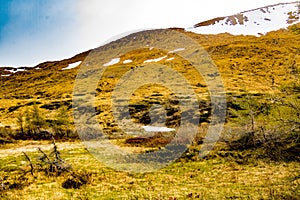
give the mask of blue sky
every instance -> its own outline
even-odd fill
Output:
[[[61,1],[57,0],[0,0],[0,17],[0,66],[23,66],[27,65],[32,66],[42,61],[59,59],[63,57],[70,56],[77,51],[72,51],[77,47],[71,45],[71,37],[68,37],[75,26],[73,22],[75,19],[75,9],[68,9],[72,1],[68,0]],[[66,41],[66,45],[62,44]]]
[[[0,0],[0,26],[1,27],[5,26],[8,22],[9,18],[9,14],[8,9],[9,5],[9,1],[5,0]]]
[[[240,0],[212,0],[208,1],[194,0],[113,0],[0,0],[0,66],[34,66],[42,62],[52,60],[59,60],[73,56],[78,53],[100,46],[104,42],[122,33],[134,30],[146,28],[188,27],[199,22],[216,17],[234,14],[238,12],[276,3],[285,2],[290,2],[283,0],[245,0],[242,4]]]

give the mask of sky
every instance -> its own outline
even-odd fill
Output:
[[[210,0],[208,1],[196,0],[100,0],[0,0],[0,66],[10,66],[14,67],[27,66],[34,66],[42,62],[69,58],[77,54],[100,46],[104,43],[125,33],[143,29],[154,28],[160,28],[179,27],[186,28],[203,21],[217,17],[230,15],[244,11],[278,3],[290,2],[293,0],[243,0]]]

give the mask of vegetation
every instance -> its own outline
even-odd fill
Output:
[[[68,111],[66,107],[62,107],[57,110],[54,114],[53,119],[46,119],[45,114],[42,112],[37,103],[34,102],[32,107],[25,110],[25,112],[20,112],[16,119],[17,124],[19,129],[14,130],[9,127],[2,129],[1,133],[0,138],[2,138],[2,143],[9,143],[15,140],[24,140],[28,139],[41,140],[49,140],[53,137],[57,139],[66,139],[77,138],[76,134],[73,130],[71,120],[70,122]]]
[[[207,127],[211,120],[211,108],[208,89],[203,79],[188,62],[175,54],[172,61],[161,60],[159,64],[166,64],[183,75],[191,84],[199,101],[200,124],[196,138],[181,157],[167,167],[155,172],[140,174],[132,174],[113,170],[99,163],[76,139],[69,143],[63,142],[69,138],[78,139],[71,117],[72,111],[72,95],[73,85],[78,69],[62,71],[67,65],[84,59],[89,52],[58,62],[47,62],[40,65],[41,70],[31,69],[6,77],[0,77],[0,126],[0,199],[166,199],[299,199],[300,189],[300,84],[299,80],[300,66],[300,47],[299,24],[291,26],[288,30],[279,30],[260,37],[248,36],[233,36],[228,34],[212,35],[199,35],[188,32],[184,33],[196,40],[205,48],[217,65],[222,76],[227,94],[228,107],[225,127],[220,139],[210,154],[200,159],[198,155],[204,145],[203,140],[207,132]],[[132,137],[120,129],[112,112],[111,96],[114,88],[123,75],[128,71],[143,67],[145,60],[164,56],[166,52],[156,49],[145,48],[133,51],[121,56],[121,61],[131,59],[132,63],[112,65],[108,67],[98,85],[96,97],[95,110],[99,124],[113,144],[117,144],[121,148],[138,153],[155,151],[162,148],[173,138],[174,134],[155,133],[150,136]],[[177,98],[170,90],[158,85],[150,86],[146,85],[136,90],[130,100],[129,111],[133,121],[142,125],[149,125],[152,119],[148,112],[158,103],[167,113],[157,113],[162,116],[166,114],[166,127],[178,129],[182,112]],[[41,144],[53,147],[53,150],[46,149],[32,150]],[[77,147],[57,149],[65,144]],[[193,117],[191,111],[185,111],[188,117]],[[47,145],[45,140],[53,142]],[[32,144],[32,149],[25,148]]]
[[[233,154],[225,156],[225,152],[221,152],[214,158],[191,162],[176,162],[165,168],[155,172],[140,174],[131,174],[124,172],[118,172],[100,163],[83,148],[76,148],[68,150],[62,150],[61,154],[65,161],[71,164],[78,173],[85,174],[88,170],[90,183],[79,188],[64,189],[63,184],[69,179],[69,175],[65,174],[60,176],[48,176],[41,172],[35,172],[36,179],[29,174],[27,176],[30,182],[30,186],[24,186],[23,189],[8,189],[1,192],[0,193],[2,199],[116,199],[120,198],[125,199],[231,199],[298,199],[300,183],[299,174],[299,162],[290,162],[286,163],[280,162],[266,162],[262,160],[250,159],[248,163],[241,164]],[[0,163],[1,173],[0,177],[9,181],[15,180],[12,175],[19,172],[18,166],[22,166],[22,162],[29,163],[22,154],[17,156],[9,156],[0,159],[3,161]],[[39,152],[27,153],[32,159],[40,156]],[[235,155],[246,157],[246,151]],[[10,174],[10,176],[5,176],[5,174]]]

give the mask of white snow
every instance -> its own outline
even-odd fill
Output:
[[[174,53],[178,52],[183,51],[186,49],[184,48],[179,48],[172,51],[167,52],[170,54],[170,53]]]
[[[166,61],[170,61],[174,60],[174,57],[173,57],[166,59]]]
[[[38,67],[36,68],[34,69],[37,70],[41,69],[42,68]]]
[[[67,70],[75,68],[79,66],[82,62],[83,61],[79,61],[74,63],[67,65],[69,66],[62,69],[63,70]]]
[[[115,58],[113,59],[107,63],[106,62],[103,66],[105,67],[114,65],[120,62],[120,58]]]
[[[280,4],[248,11],[247,11],[234,15],[234,17],[226,17],[222,20],[216,22],[215,24],[207,26],[203,26],[195,28],[187,28],[186,30],[201,34],[217,34],[226,32],[235,35],[252,35],[259,36],[268,32],[278,30],[282,28],[287,28],[287,27],[300,21],[299,18],[293,21],[289,21],[290,12],[291,13],[296,16],[299,16],[298,12],[298,8],[299,2],[292,3],[288,3]],[[242,23],[239,23],[239,16],[241,20],[243,17]]]
[[[5,69],[5,71],[12,73],[14,73],[26,71],[25,69],[18,68],[16,69],[9,70]]]
[[[127,64],[133,62],[131,59],[127,59],[129,60],[125,60],[124,59],[123,64]]]
[[[175,131],[175,129],[164,127],[149,126],[142,126],[146,132],[168,132]]]
[[[151,52],[154,48],[155,47],[149,47],[149,49]]]
[[[168,57],[166,56],[165,56],[158,58],[154,59],[150,59],[143,62],[145,63],[158,62]]]
[[[3,77],[7,77],[11,75],[9,74],[5,74],[7,75],[0,75]]]

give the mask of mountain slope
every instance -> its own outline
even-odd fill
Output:
[[[258,94],[276,93],[279,88],[299,80],[300,64],[300,30],[299,26],[295,25],[286,30],[281,30],[269,33],[262,37],[246,36],[234,36],[229,34],[209,35],[201,35],[191,32],[187,32],[182,29],[176,29],[191,37],[205,48],[216,64],[222,77],[227,94],[240,94],[246,92]],[[80,62],[84,61],[89,52],[86,52],[65,60],[43,63],[33,68],[9,74],[11,76],[1,76],[7,74],[8,69],[3,69],[0,71],[0,119],[2,124],[16,124],[15,119],[18,114],[23,111],[35,101],[38,102],[45,112],[50,114],[62,105],[71,106],[73,89],[75,78],[80,67]],[[139,66],[145,66],[149,61],[171,66],[186,77],[199,97],[205,95],[207,92],[205,84],[201,78],[196,77],[191,65],[175,54],[171,54],[151,47],[147,47],[126,54],[117,59],[107,69],[99,83],[100,90],[99,99],[107,99],[106,105],[101,106],[108,107],[111,92],[121,76],[129,70]],[[102,115],[107,115],[107,112],[103,112]]]
[[[294,25],[299,19],[299,2],[286,4],[280,4],[245,12],[235,16],[217,19],[197,24],[191,32],[178,28],[172,29],[181,32],[192,38],[204,47],[218,67],[223,80],[226,92],[230,95],[235,94],[240,95],[244,93],[265,94],[278,92],[280,88],[295,82],[299,81],[300,63],[300,23]],[[8,125],[16,124],[16,116],[25,111],[35,101],[50,117],[53,112],[62,105],[72,108],[72,94],[75,80],[80,64],[84,61],[91,51],[98,51],[94,49],[77,55],[69,59],[42,63],[32,68],[0,68],[0,124]],[[195,71],[189,62],[176,55],[176,51],[180,51],[184,46],[180,49],[176,49],[172,52],[165,52],[150,46],[131,52],[114,59],[107,63],[108,67],[99,83],[98,94],[100,99],[108,100],[102,105],[96,106],[109,108],[111,92],[122,75],[128,71],[155,62],[169,66],[181,73],[190,81],[192,87],[200,98],[208,94],[206,85],[201,78],[197,77]],[[270,17],[270,20],[262,20],[272,23],[278,19],[272,16],[290,15],[283,22],[279,20],[278,26],[292,24],[289,28],[270,32],[260,37],[225,34],[207,35],[194,33],[203,28],[207,27],[212,28],[219,25],[222,20],[227,22],[227,26],[233,30],[237,27],[245,27],[257,12],[262,13],[261,18]],[[139,93],[147,97],[149,92],[147,88]],[[107,118],[109,111],[100,113]],[[112,41],[107,47],[113,49],[114,45]],[[157,38],[143,38],[147,40],[154,40]],[[133,40],[136,35],[132,34]]]
[[[299,22],[300,12],[300,1],[290,3],[283,3],[264,7],[260,8],[239,13],[231,16],[221,17],[199,23],[195,25],[191,28],[187,28],[186,30],[201,34],[213,34],[224,33],[226,32],[235,35],[253,35],[258,36],[262,34],[266,34],[268,32],[281,29],[282,28],[286,28],[291,25]]]

